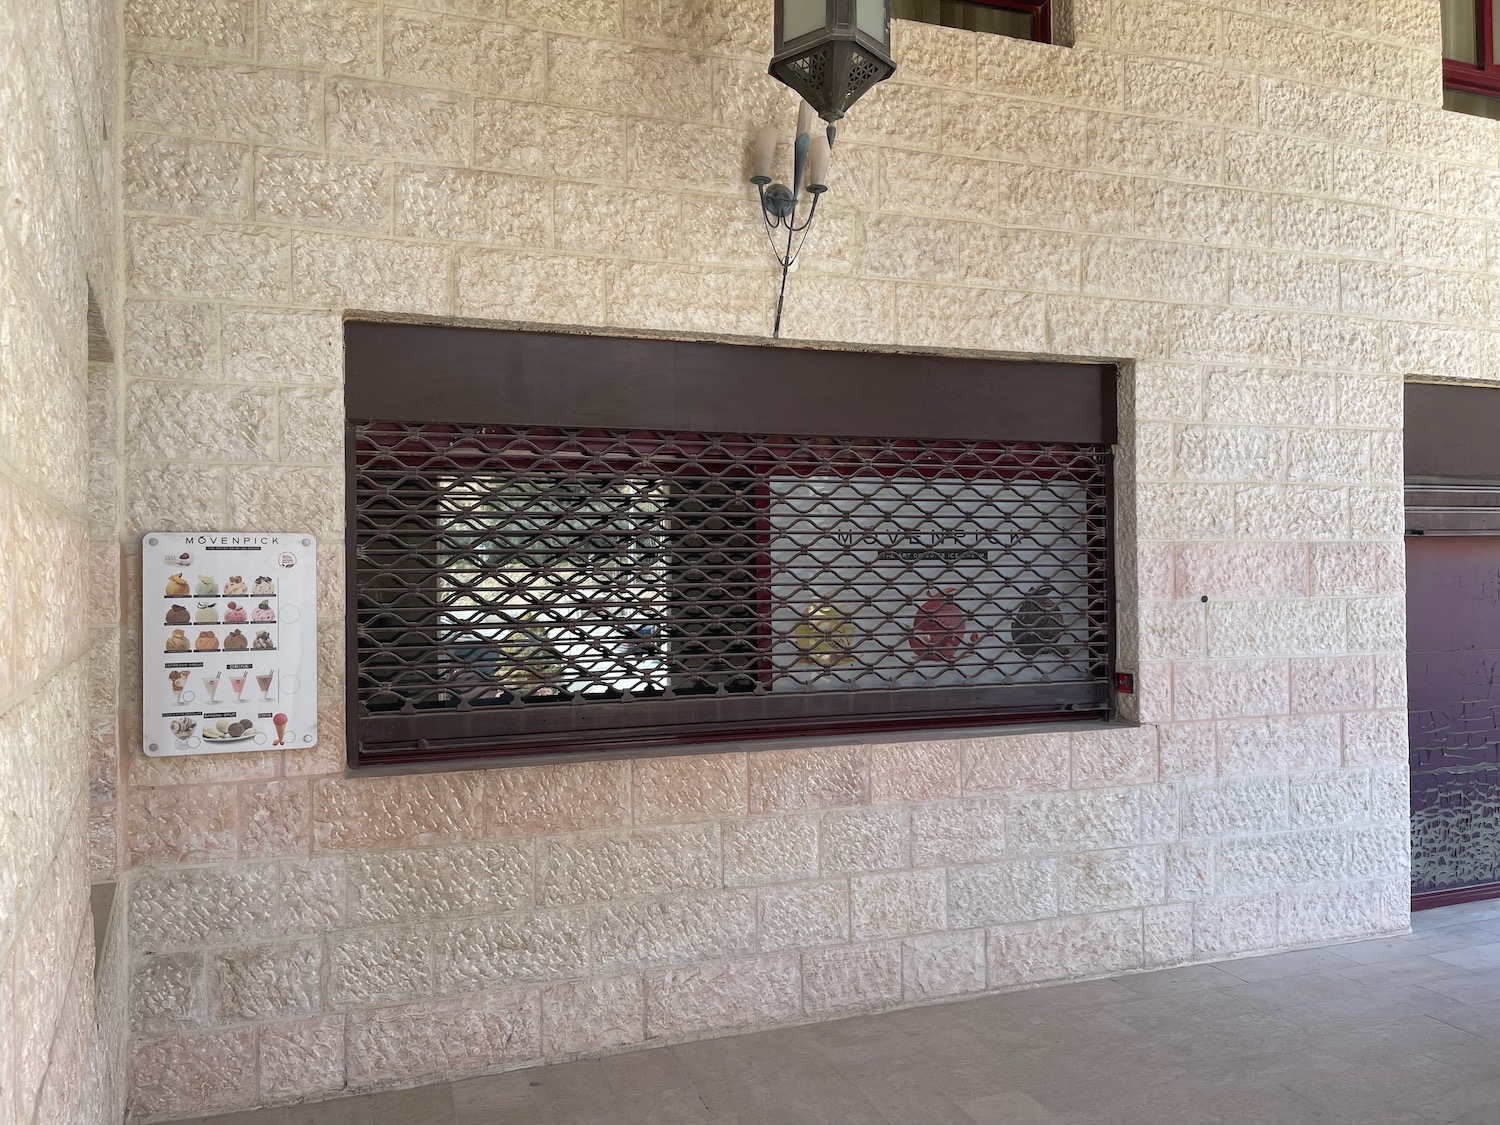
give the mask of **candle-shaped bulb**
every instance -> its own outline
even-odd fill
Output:
[[[811,137],[809,156],[808,189],[816,193],[826,189],[827,185],[831,152],[826,136],[820,133]]]
[[[797,127],[797,135],[810,133],[815,116],[813,108],[805,100],[800,103]]]
[[[771,177],[771,171],[777,140],[777,130],[772,126],[764,126],[755,133],[753,175],[755,179],[769,181]]]

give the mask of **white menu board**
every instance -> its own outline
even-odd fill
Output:
[[[317,676],[316,541],[310,534],[282,532],[146,533],[142,543],[143,747],[149,756],[227,753],[311,746],[317,741]]]

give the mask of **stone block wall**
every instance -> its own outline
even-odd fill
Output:
[[[124,1103],[123,924],[97,967],[89,897],[90,876],[113,877],[120,868],[113,805],[118,785],[114,642],[120,627],[118,599],[120,545],[110,453],[94,456],[114,439],[112,340],[117,340],[116,207],[117,23],[111,6],[79,0],[0,0],[0,492],[0,1120],[7,1122],[119,1121]]]
[[[1138,671],[1137,728],[383,777],[343,776],[341,318],[350,313],[720,337],[768,335],[776,286],[747,173],[753,129],[795,121],[795,104],[767,75],[770,0],[124,0],[122,515],[128,559],[146,529],[298,527],[322,537],[323,742],[311,751],[147,760],[134,718],[126,722],[125,857],[133,873],[133,1112],[143,1120],[321,1096],[982,991],[1397,931],[1408,925],[1401,437],[1402,376],[1491,381],[1499,372],[1494,316],[1500,124],[1442,111],[1438,5],[1397,0],[1077,0],[1069,48],[898,23],[898,76],[859,102],[841,129],[831,189],[787,297],[788,338],[1123,362],[1119,511],[1123,667]],[[131,637],[123,695],[136,692]]]

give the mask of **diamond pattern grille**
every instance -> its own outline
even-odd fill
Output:
[[[734,737],[777,731],[1102,710],[1110,657],[1107,447],[984,442],[381,423],[351,424],[354,467],[355,672],[361,737],[394,747],[537,750],[647,739]]]

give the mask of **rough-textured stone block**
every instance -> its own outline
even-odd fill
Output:
[[[209,1015],[213,1023],[222,1024],[303,1017],[314,1013],[320,1005],[320,978],[322,967],[322,945],[317,940],[282,944],[267,944],[221,950],[212,956],[208,964]]]
[[[533,254],[463,248],[457,252],[456,279],[456,311],[462,316],[529,322],[595,325],[605,322],[605,289],[607,276],[592,259],[561,255]]]
[[[279,865],[278,907],[288,933],[310,933],[338,929],[346,923],[347,884],[343,856],[334,856],[309,860],[287,861]]]
[[[763,889],[757,893],[757,920],[760,950],[767,951],[842,943],[850,939],[850,886],[844,879],[792,884]]]
[[[399,234],[431,240],[489,243],[520,246],[537,246],[549,241],[548,222],[551,203],[545,181],[530,177],[457,169],[414,169],[397,173],[395,187],[395,230]],[[575,246],[560,198],[557,220],[558,241],[566,250],[620,250],[619,246],[605,247],[582,238]],[[598,213],[590,209],[592,223],[608,222],[601,201]],[[623,213],[633,216],[641,207],[640,199]]]
[[[166,460],[214,460],[233,459],[252,461],[272,459],[272,396],[256,389],[228,388],[172,382],[157,383],[138,381],[131,383],[126,408],[127,452],[136,457]],[[215,418],[216,425],[210,432],[201,425],[204,418]]]
[[[1163,902],[1166,891],[1166,853],[1158,847],[1077,854],[1061,858],[1057,865],[1058,909],[1061,914],[1089,914]]]
[[[258,219],[302,226],[326,227],[375,232],[387,231],[390,224],[391,198],[388,171],[381,163],[304,153],[260,150],[255,157],[255,212]]]
[[[378,54],[378,5],[371,0],[263,0],[258,29],[258,50],[261,61],[280,65],[333,70],[346,73],[369,74],[375,72]]]
[[[629,765],[622,762],[599,762],[515,768],[490,772],[486,777],[486,836],[526,836],[625,826],[629,820]]]
[[[923,1000],[980,991],[985,987],[985,935],[982,929],[959,933],[919,935],[905,940],[902,945],[903,979],[903,994],[909,1000]]]
[[[202,953],[193,952],[153,956],[138,964],[131,973],[128,992],[131,1031],[156,1035],[201,1026],[205,1020],[205,984]]]
[[[1337,770],[1292,776],[1290,783],[1290,798],[1291,824],[1292,828],[1333,827],[1363,822],[1370,817],[1370,778],[1363,770]]]
[[[451,924],[438,930],[434,938],[437,990],[442,993],[477,991],[523,983],[542,982],[579,975],[587,966],[587,918],[578,910],[523,912]]]
[[[249,217],[249,146],[168,137],[148,136],[129,138],[121,148],[121,190],[124,209],[223,219],[241,219]]]
[[[719,1029],[747,1027],[783,1022],[796,1017],[800,1010],[801,974],[796,955],[779,955],[664,970],[647,974],[647,1028],[652,1037],[690,1034]]]
[[[1178,719],[1204,719],[1262,715],[1285,714],[1289,709],[1289,669],[1285,660],[1235,660],[1177,664],[1173,674],[1173,716]]]
[[[870,784],[872,804],[902,801],[918,802],[958,796],[960,769],[960,744],[955,742],[923,742],[876,745],[870,748],[871,759]]]
[[[136,1041],[131,1046],[130,1074],[131,1078],[130,1103],[133,1112],[143,1116],[170,1118],[253,1104],[256,1096],[255,1031],[252,1027]]]
[[[177,219],[136,218],[126,221],[126,259],[138,293],[199,299],[212,298],[258,302],[277,301],[285,293],[289,264],[289,249],[285,233],[266,227],[214,224]]]
[[[570,180],[622,180],[626,172],[626,119],[614,115],[524,102],[479,98],[475,101],[474,144],[476,165],[531,175],[556,176]]]
[[[181,302],[130,301],[125,308],[125,347],[131,376],[145,379],[216,379],[217,311],[210,305]]]
[[[1012,803],[1010,821],[1011,848],[1017,852],[1054,854],[1074,850],[1095,850],[1131,845],[1138,841],[1141,829],[1137,791],[1130,789],[1113,789],[1035,795],[1018,798]]]
[[[725,883],[729,886],[784,882],[814,877],[818,871],[818,822],[812,817],[759,817],[726,821],[721,825]]]
[[[1106,786],[1149,783],[1158,779],[1157,736],[1155,727],[1138,727],[1126,729],[1077,732],[1071,736],[1071,773],[1073,787]]]
[[[336,315],[285,310],[229,308],[223,309],[222,348],[224,379],[235,381],[277,383],[338,383],[342,377],[342,323]]]
[[[814,750],[766,751],[752,755],[749,760],[750,808],[752,812],[792,811],[865,804],[868,800],[869,764],[868,750],[863,747],[832,747]]]
[[[1065,163],[1079,163],[1086,148],[1087,114],[1076,109],[1051,106],[1041,103],[953,92],[941,98],[941,132],[944,150],[1005,159],[1024,159],[1041,151],[1053,154],[1054,158]],[[932,133],[916,147],[931,143]]]
[[[855,877],[850,880],[851,932],[855,940],[869,940],[945,929],[945,909],[946,887],[942,871],[914,871]]]
[[[541,96],[544,60],[542,35],[522,27],[405,10],[387,12],[384,24],[383,64],[386,77],[463,91],[529,99]]]
[[[1031,920],[1052,916],[1057,912],[1056,883],[1056,863],[1051,860],[1022,860],[1013,862],[954,868],[948,872],[948,920],[951,928],[960,929]]]
[[[281,923],[276,903],[276,874],[274,864],[258,863],[229,866],[144,870],[133,880],[129,902],[132,947],[145,952],[217,944],[274,936]]]
[[[825,874],[871,871],[907,866],[910,858],[908,813],[903,809],[880,809],[830,813],[823,818],[820,846],[820,867]]]
[[[138,58],[128,65],[124,103],[128,122],[197,136],[280,144],[309,144],[318,142],[320,109],[317,103],[318,84],[315,77],[288,70],[207,65],[156,58]]]
[[[381,929],[343,931],[329,938],[326,992],[329,1003],[337,1007],[360,1007],[404,1001],[431,995],[433,978],[429,935],[420,927],[409,926]]]
[[[1000,858],[1005,852],[1005,803],[1000,800],[971,799],[963,801],[929,803],[912,809],[912,864],[917,867],[976,863]]]
[[[636,263],[621,266],[610,275],[606,295],[607,323],[652,329],[738,335],[764,335],[770,322],[770,297],[759,283],[757,272],[705,268],[665,263]]]
[[[321,1016],[305,1020],[261,1025],[258,1035],[259,1094],[262,1099],[275,1100],[333,1094],[343,1088],[345,1077],[345,1016]]]
[[[1281,943],[1287,945],[1308,945],[1325,943],[1376,933],[1384,929],[1379,891],[1366,883],[1345,886],[1294,891],[1278,896],[1278,935]]]
[[[554,984],[542,991],[542,1047],[544,1055],[551,1056],[595,1051],[641,1042],[645,1037],[645,985],[641,976],[617,976]]]
[[[577,79],[550,93],[561,105],[666,118],[675,121],[706,121],[711,102],[711,69],[705,56],[683,56],[680,51],[654,49],[600,40],[554,35],[547,42],[547,69],[550,74],[570,74]]]
[[[329,464],[339,461],[343,449],[345,419],[343,395],[332,388],[283,388],[279,394],[279,415],[278,452],[281,462],[307,462]]]
[[[1220,601],[1209,605],[1209,656],[1228,658],[1327,653],[1344,650],[1345,603],[1334,600],[1303,599],[1298,600]]]
[[[439,312],[448,308],[448,250],[440,247],[400,241],[300,232],[293,237],[292,294],[298,302],[344,308],[376,310]]]
[[[755,908],[753,891],[734,891],[685,896],[671,896],[626,903],[613,903],[593,907],[590,917],[589,939],[598,967],[604,971],[650,968],[746,954],[754,951]]]
[[[308,854],[311,842],[310,820],[311,812],[311,792],[306,781],[274,781],[242,785],[239,792],[240,855],[246,859]]]
[[[1405,711],[1372,711],[1365,713],[1350,713],[1342,716],[1343,732],[1343,761],[1344,765],[1363,764],[1383,764],[1404,761],[1408,751],[1408,729]]]
[[[229,58],[247,58],[251,52],[254,11],[252,0],[206,0],[190,5],[173,4],[168,0],[132,0],[124,5],[123,28],[128,46],[143,50],[175,51]]]
[[[1221,302],[1227,289],[1228,260],[1222,251],[1190,244],[1132,239],[1105,238],[1094,241],[1083,254],[1083,290],[1110,296],[1127,292],[1147,298],[1209,302]]]
[[[540,842],[537,863],[537,892],[539,901],[551,904],[572,904],[595,900],[706,889],[719,885],[721,878],[720,840],[717,825],[692,826],[582,835],[566,840],[547,840]]]
[[[1221,955],[1272,948],[1277,943],[1277,895],[1265,894],[1233,898],[1213,898],[1194,904],[1194,949],[1199,953]]]
[[[352,1014],[349,1020],[348,1047],[348,1078],[350,1086],[366,1086],[386,1080],[457,1076],[541,1057],[540,997],[535,990],[493,992],[473,998],[386,1008]]]
[[[531,847],[525,845],[504,843],[355,855],[348,859],[349,904],[355,925],[378,925],[483,913],[500,913],[530,904],[532,881]]]
[[[329,148],[365,155],[458,163],[464,160],[469,147],[471,123],[466,102],[460,95],[389,84],[345,79],[330,79],[326,91],[326,117],[327,141]]]
[[[482,810],[479,798],[480,779],[472,774],[430,774],[392,777],[321,781],[314,786],[314,840],[319,850],[351,850],[457,842],[478,837]]]
[[[204,786],[137,790],[131,793],[127,818],[127,852],[131,865],[198,863],[234,858],[237,853],[238,819],[234,788],[227,786]]]
[[[1143,964],[1142,916],[1138,910],[1121,913],[1072,918],[1050,919],[995,928],[989,931],[987,950],[988,982],[991,987],[1021,984],[1122,971]]]
[[[896,1002],[901,997],[902,979],[901,945],[897,942],[884,942],[803,953],[802,958],[802,1004],[809,1015],[877,1008]]]
[[[1333,715],[1315,715],[1301,717],[1234,720],[1221,723],[1219,730],[1220,769],[1223,774],[1249,774],[1336,766],[1338,762],[1338,717]]]
[[[1249,839],[1224,841],[1217,847],[1216,884],[1222,894],[1245,894],[1337,880],[1351,874],[1350,835],[1342,831],[1316,830]]]
[[[1189,839],[1216,839],[1233,836],[1258,834],[1285,830],[1289,825],[1286,782],[1278,777],[1226,778],[1212,783],[1183,786],[1182,835]]]
[[[748,756],[743,753],[727,753],[722,755],[684,756],[638,760],[631,765],[633,821],[638,825],[688,823],[744,814],[746,810],[748,786]]]
[[[1032,789],[1061,789],[1068,785],[1069,738],[1065,735],[1021,735],[966,741],[961,746],[963,769],[963,792],[967,795],[982,795]]]
[[[902,284],[896,286],[896,339],[904,345],[970,348],[984,350],[1026,352],[1046,350],[1046,301],[1038,295],[967,287]]]

